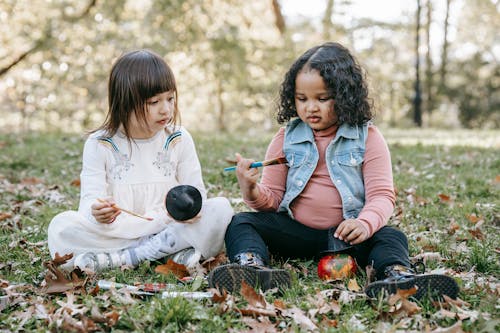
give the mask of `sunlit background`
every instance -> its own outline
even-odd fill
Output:
[[[377,114],[376,122],[387,127],[500,128],[499,66],[500,48],[498,37],[500,20],[498,0],[307,0],[210,1],[190,0],[103,1],[37,0],[17,0],[0,2],[0,130],[10,132],[33,131],[53,131],[80,132],[94,128],[102,122],[107,108],[107,77],[113,61],[124,51],[139,48],[148,48],[164,55],[176,74],[183,124],[194,130],[207,131],[270,130],[277,126],[274,116],[274,104],[282,77],[294,59],[311,46],[328,41],[338,41],[350,48],[366,69]]]

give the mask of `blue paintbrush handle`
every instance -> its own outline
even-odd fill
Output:
[[[250,168],[254,168],[261,167],[263,166],[263,162],[255,162],[250,165]],[[224,168],[224,171],[232,171],[236,170],[237,167],[236,166],[232,166],[230,167]]]

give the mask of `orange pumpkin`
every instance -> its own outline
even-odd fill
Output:
[[[320,259],[317,270],[318,277],[323,280],[331,281],[332,280],[342,280],[346,278],[351,277],[355,274],[357,270],[357,266],[355,261],[350,255],[343,253],[338,254],[331,254],[327,255]]]

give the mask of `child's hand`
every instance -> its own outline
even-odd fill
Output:
[[[110,197],[103,199],[103,202],[98,200],[91,206],[92,211],[91,212],[97,222],[105,224],[111,224],[122,211],[112,206],[115,204],[114,200]]]
[[[368,239],[369,235],[368,231],[361,221],[354,219],[346,219],[339,225],[335,231],[334,236],[335,237],[348,243],[352,245],[358,244]]]
[[[237,165],[236,174],[241,191],[243,197],[248,200],[252,201],[257,199],[259,195],[259,192],[256,185],[259,178],[259,172],[257,168],[250,168],[251,163],[255,162],[254,160],[246,159],[237,153],[236,155]]]

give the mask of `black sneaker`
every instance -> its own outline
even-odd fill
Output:
[[[403,290],[410,289],[416,285],[417,291],[412,297],[419,300],[426,296],[438,299],[445,295],[455,300],[458,295],[459,287],[455,280],[451,277],[445,275],[435,274],[417,274],[410,268],[398,265],[390,266],[385,269],[385,274],[387,278],[369,284],[364,292],[370,297],[375,298],[382,293],[387,294],[395,294],[398,289]]]
[[[235,264],[229,264],[216,267],[210,273],[208,279],[209,286],[212,288],[216,288],[221,291],[225,290],[230,293],[239,292],[243,281],[254,288],[259,288],[263,291],[274,288],[285,288],[290,286],[291,280],[289,272],[282,269],[273,269],[264,267]]]

